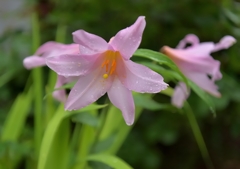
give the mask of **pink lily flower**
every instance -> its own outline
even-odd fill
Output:
[[[41,46],[38,49],[35,53],[35,54],[24,59],[23,63],[25,68],[30,69],[37,67],[44,66],[46,65],[46,59],[47,57],[51,57],[56,55],[67,54],[79,54],[79,45],[77,44],[71,44],[67,45],[51,41],[45,43]],[[58,88],[65,84],[73,81],[76,80],[76,77],[66,77],[58,75],[56,84],[54,88]],[[65,102],[67,97],[66,98],[66,94],[65,90],[57,90],[53,92],[53,97],[57,100],[61,102]]]
[[[143,32],[146,24],[145,17],[140,16],[133,25],[118,32],[108,43],[100,37],[81,30],[75,31],[73,35],[74,42],[80,45],[81,54],[77,55],[63,55],[56,57],[47,58],[47,65],[61,76],[80,76],[79,79],[71,91],[65,105],[65,110],[72,110],[79,109],[94,102],[107,92],[109,99],[115,106],[121,110],[124,118],[127,125],[132,125],[134,121],[135,109],[134,101],[130,90],[143,93],[157,93],[167,88],[167,84],[163,82],[163,77],[145,66],[132,62],[130,59],[139,46],[141,41]]]
[[[210,54],[217,51],[228,48],[233,45],[237,40],[231,36],[225,36],[221,39],[219,43],[214,44],[213,42],[207,42],[199,43],[199,40],[197,36],[192,34],[188,34],[183,40],[181,40],[176,49],[171,48],[167,46],[162,47],[162,52],[171,58],[179,68],[185,76],[191,80],[195,83],[201,88],[212,95],[216,97],[220,97],[221,95],[215,82],[216,80],[220,80],[222,77],[220,70],[220,62],[214,59]],[[182,107],[184,102],[188,97],[190,93],[186,86],[184,82],[180,82],[175,88],[174,93],[172,97],[172,104],[180,108]],[[192,45],[189,47],[185,47],[187,43]]]

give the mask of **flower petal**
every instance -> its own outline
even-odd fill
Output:
[[[59,55],[68,54],[79,54],[79,45],[77,44],[66,44],[58,43],[53,41],[49,41],[40,46],[35,53],[35,56],[40,56],[44,58],[47,57],[51,57]]]
[[[108,44],[105,40],[100,37],[93,34],[87,32],[83,30],[79,30],[72,33],[74,42],[80,45],[80,53],[83,54],[89,55],[102,52],[108,49]]]
[[[76,76],[74,76],[66,77],[58,75],[57,77],[57,81],[54,88],[55,89],[62,87],[64,84],[76,81],[80,78]],[[64,103],[66,100],[67,99],[66,92],[63,88],[62,90],[55,90],[52,95],[53,95],[54,98],[59,101]]]
[[[68,97],[65,107],[66,110],[74,110],[79,109],[88,105],[94,102],[108,91],[111,86],[112,82],[112,78],[110,77],[106,79],[105,79],[101,76],[104,74],[104,70],[98,69],[85,76],[81,76],[78,81],[72,89]]]
[[[126,68],[125,72],[126,70],[125,76],[119,76],[120,79],[124,86],[130,90],[143,93],[157,93],[161,91],[166,89],[168,85],[163,81],[163,77],[157,73],[153,71],[147,67],[133,62],[130,60],[127,61],[124,61]],[[118,74],[119,74],[123,71],[119,68],[117,68]]]
[[[137,49],[139,46],[141,42],[142,36],[146,23],[145,18],[144,16],[140,16],[133,25],[118,32],[116,35],[109,43],[115,50],[119,51],[124,58],[125,60],[129,60],[130,58]]]
[[[214,48],[214,46],[215,46],[213,42],[206,42],[202,43],[198,44],[200,45],[191,46],[185,49],[184,49],[180,51],[185,53],[185,57],[187,58],[188,57],[209,57],[211,52]]]
[[[214,52],[224,49],[228,49],[230,47],[235,43],[236,43],[236,39],[234,37],[227,35],[228,36],[224,36],[219,42],[220,43],[217,43],[212,51],[213,52]]]
[[[119,78],[115,78],[113,82],[112,86],[107,93],[110,100],[113,104],[115,106],[121,110],[125,121],[127,125],[132,125],[134,121],[135,115],[135,107],[133,97],[131,91],[122,85],[122,83],[117,79]]]
[[[185,99],[186,101],[189,96],[190,92],[190,91],[187,90],[187,87],[185,83],[181,82],[175,87],[173,95],[171,99],[171,103],[177,107],[180,108],[183,106]]]
[[[189,34],[185,36],[184,39],[182,39],[179,43],[176,48],[178,49],[182,49],[185,48],[188,43],[192,45],[193,46],[197,45],[198,43],[199,45],[199,41],[200,42],[198,37],[196,35],[192,34]]]
[[[213,81],[218,80],[222,78],[222,75],[220,71],[220,62],[217,60],[215,60],[211,57],[207,57],[205,58],[197,58],[194,60],[192,59],[187,62],[182,61],[178,61],[176,62],[182,72],[191,71],[203,73],[210,75]]]
[[[64,89],[62,90],[57,90],[52,93],[54,94],[52,94],[55,99],[61,102],[65,102],[67,97],[66,98],[66,93]],[[58,75],[57,80],[57,81],[54,88],[57,89],[55,88],[60,88],[62,86],[66,83],[66,78],[63,76]]]
[[[88,73],[94,63],[93,61],[87,60],[85,55],[59,55],[61,56],[50,57],[46,58],[46,61],[47,65],[59,75],[66,76],[79,76]]]
[[[212,95],[216,97],[221,97],[221,95],[219,91],[218,92],[218,87],[219,86],[215,85],[214,81],[210,80],[206,74],[194,72],[184,72],[184,73],[186,76],[187,77],[195,83],[204,90]]]
[[[220,63],[218,60],[214,60],[210,55],[210,53],[204,56],[206,57],[200,57],[202,56],[193,53],[191,49],[189,53],[189,51],[188,49],[184,50],[181,50],[173,49],[169,47],[166,46],[162,48],[162,50],[165,54],[171,58],[180,69],[183,72],[187,72],[192,71],[205,73],[212,76],[212,80],[217,80],[221,79],[222,76],[220,70]],[[210,52],[211,48],[210,50],[211,45],[213,47],[211,44],[206,44],[209,48],[208,47],[208,52]],[[195,51],[197,52],[200,48]]]
[[[55,49],[60,47],[60,46],[63,44],[52,41],[48,41],[50,42],[47,42],[40,46],[35,53],[35,55],[41,55],[46,52],[49,52]]]
[[[23,60],[24,67],[27,69],[31,69],[36,67],[45,66],[46,64],[45,58],[44,58],[37,56],[32,56],[28,57]]]

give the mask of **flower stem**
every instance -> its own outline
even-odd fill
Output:
[[[34,145],[36,156],[38,156],[41,143],[42,133],[42,102],[43,98],[42,91],[42,72],[41,68],[37,68],[33,70],[33,77],[34,95]],[[36,13],[35,12],[32,16],[32,36],[33,44],[32,48],[33,52],[35,52],[39,46],[40,42],[40,38],[39,25],[38,18]]]
[[[189,122],[192,129],[193,133],[198,145],[203,158],[208,169],[214,169],[214,166],[212,162],[208,151],[202,135],[201,131],[199,127],[196,119],[189,104],[186,102],[185,101],[184,109]]]

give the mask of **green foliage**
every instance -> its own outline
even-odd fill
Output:
[[[92,155],[87,158],[90,161],[96,161],[101,162],[107,164],[107,165],[112,167],[116,169],[132,169],[132,167],[131,167],[123,161],[120,159],[118,157],[106,154],[95,154],[97,155]]]
[[[240,116],[239,55],[240,51],[239,42],[229,50],[213,53],[214,58],[220,60],[223,77],[217,84],[222,95],[220,99],[211,97],[183,75],[168,57],[158,52],[161,47],[165,45],[173,47],[188,33],[195,33],[201,41],[212,41],[216,42],[225,35],[230,34],[239,39],[240,35],[239,18],[240,11],[238,2],[229,0],[216,1],[212,0],[181,0],[176,2],[167,0],[159,1],[132,0],[112,1],[77,0],[69,2],[68,0],[51,0],[30,2],[26,0],[27,5],[19,16],[28,17],[32,22],[32,31],[24,29],[7,28],[0,36],[1,56],[0,73],[0,168],[50,169],[55,168],[92,169],[128,168],[149,169],[163,168],[188,169],[212,168],[211,159],[215,168],[224,169],[238,167],[240,158],[237,147],[239,146],[240,126],[239,120]],[[39,45],[49,40],[72,43],[72,32],[79,29],[83,29],[91,33],[97,34],[108,41],[116,32],[132,23],[140,15],[146,16],[147,25],[142,39],[141,48],[146,48],[137,50],[132,59],[151,68],[162,75],[171,87],[159,94],[151,95],[134,93],[134,99],[136,107],[136,118],[134,126],[127,126],[124,122],[120,111],[111,104],[101,105],[102,100],[79,111],[65,112],[63,106],[56,102],[51,95],[55,83],[56,74],[45,68],[35,69],[31,73],[23,68],[22,61],[25,57],[33,54]],[[189,106],[179,109],[169,104],[174,85],[179,81],[184,81],[192,91],[188,100]],[[69,89],[75,84],[67,84],[58,89]],[[216,117],[210,113],[215,113]]]

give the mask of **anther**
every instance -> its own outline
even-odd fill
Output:
[[[103,74],[103,78],[106,79],[108,78],[108,74]]]

